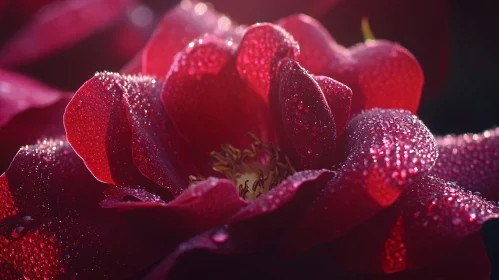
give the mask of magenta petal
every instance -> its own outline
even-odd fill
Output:
[[[273,129],[270,123],[270,114],[262,97],[251,89],[239,77],[235,66],[234,55],[235,47],[231,41],[224,41],[214,37],[205,37],[195,41],[177,55],[174,65],[166,78],[161,98],[166,111],[171,118],[180,134],[186,138],[193,147],[208,155],[213,151],[219,150],[221,144],[228,143],[238,148],[248,148],[253,140],[247,135],[249,131],[255,134],[263,141],[268,143],[273,137]]]
[[[62,99],[64,94],[60,91],[49,87],[21,75],[5,71],[0,69],[0,128],[9,122],[10,119],[24,111],[31,108],[41,108],[49,106]]]
[[[341,167],[337,170],[337,174],[318,195],[311,208],[298,218],[296,226],[288,232],[282,248],[291,252],[304,250],[322,242],[330,241],[345,234],[349,230],[373,216],[384,208],[394,203],[404,189],[415,179],[428,172],[435,163],[437,156],[437,148],[436,143],[432,135],[422,122],[405,110],[386,110],[374,109],[362,113],[352,119],[345,132],[347,143],[346,151],[348,155]]]
[[[196,251],[210,251],[217,254],[228,255],[254,252],[279,237],[282,232],[292,222],[292,218],[305,206],[315,191],[321,188],[325,181],[331,178],[331,172],[324,170],[317,171],[306,171],[297,173],[289,177],[281,184],[256,200],[229,219],[229,225],[206,232],[187,241],[182,244],[150,273],[147,279],[161,279],[170,273],[178,259]]]
[[[353,95],[351,89],[347,86],[331,78],[324,76],[314,76],[314,78],[319,85],[324,95],[334,117],[336,128],[336,135],[339,140],[344,131],[350,119],[350,115],[352,99]]]
[[[68,46],[98,30],[103,28],[117,19],[134,0],[113,0],[109,1],[93,0],[81,1],[83,2],[67,1],[57,1],[39,12],[35,18],[15,37],[4,47],[0,53],[0,65],[12,67],[30,62],[37,59],[48,55]]]
[[[378,271],[391,273],[409,269],[417,269],[437,264],[448,258],[464,238],[479,231],[483,223],[490,219],[499,218],[499,210],[496,204],[484,200],[480,197],[464,190],[455,184],[432,176],[427,176],[409,187],[391,207],[356,229],[338,242],[338,247],[331,250],[338,255],[338,259],[350,269],[365,271]],[[366,232],[371,233],[367,237]]]
[[[132,218],[131,220],[135,227],[140,228],[153,228],[166,242],[171,241],[166,237],[170,235],[172,240],[183,241],[206,230],[219,226],[227,221],[227,218],[235,213],[248,204],[248,203],[240,198],[237,192],[237,188],[233,182],[223,179],[212,178],[192,185],[173,200],[167,203],[163,202],[156,196],[141,190],[125,188],[114,188],[106,192],[108,198],[100,204],[106,208],[114,208],[121,211],[126,211],[126,214]],[[128,202],[121,201],[127,196],[132,197],[141,201],[137,202],[132,201]],[[171,232],[174,226],[175,231]]]
[[[457,182],[457,184],[467,190],[481,193],[482,196],[490,200],[499,201],[499,128],[486,131],[481,134],[467,134],[456,136],[449,136],[437,138],[437,142],[439,147],[439,157],[436,164],[432,169],[432,173],[445,180]]]
[[[346,50],[338,46],[335,41],[324,27],[315,19],[303,14],[295,14],[279,20],[276,23],[290,33],[291,33],[294,39],[299,42],[300,50],[300,55],[298,60],[302,66],[313,74],[324,74],[325,70],[330,66],[331,61],[339,61],[348,59],[348,54]],[[330,48],[337,48],[338,52],[332,52]],[[344,54],[343,57],[341,51],[338,50],[343,50]],[[335,67],[340,65],[335,63]]]
[[[292,36],[283,29],[278,26],[270,24],[256,24],[247,29],[242,40],[237,53],[237,69],[240,76],[245,81],[266,100],[269,93],[270,82],[273,74],[277,67],[279,61],[284,58],[296,59],[299,54],[299,46]]]
[[[149,243],[148,239],[138,239],[129,228],[129,224],[113,211],[100,208],[99,203],[104,197],[102,193],[106,186],[98,181],[90,174],[81,160],[65,140],[45,140],[34,146],[26,146],[19,151],[9,168],[0,178],[0,256],[12,265],[18,272],[31,279],[66,279],[75,275],[87,279],[95,279],[104,276],[116,279],[121,279],[135,275],[153,263],[158,257],[155,244]]]
[[[166,115],[159,100],[162,84],[154,79],[145,77],[122,76],[110,73],[99,73],[81,87],[67,107],[64,119],[68,140],[78,154],[82,157],[90,171],[101,181],[113,184],[147,184],[143,176],[151,180],[170,191],[174,195],[179,194],[187,185],[188,176],[182,168],[188,166],[182,164],[189,158],[182,152],[183,144]]]
[[[336,132],[335,121],[324,95],[316,81],[297,63],[290,59],[283,59],[278,66],[276,78],[273,82],[269,97],[269,101],[274,120],[279,136],[280,147],[291,159],[296,168],[307,169],[332,168],[337,161],[336,148]]]
[[[162,78],[167,74],[174,60],[174,56],[188,45],[188,43],[206,33],[219,35],[224,38],[227,37],[234,37],[238,40],[238,31],[234,30],[237,25],[234,25],[229,18],[221,15],[204,3],[194,3],[188,0],[184,0],[176,7],[165,14],[144,50],[142,60],[142,69],[143,73],[156,76]]]

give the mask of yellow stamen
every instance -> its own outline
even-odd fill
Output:
[[[370,26],[369,21],[367,17],[363,17],[361,21],[361,30],[365,41],[368,41],[375,40],[375,36],[374,36]]]

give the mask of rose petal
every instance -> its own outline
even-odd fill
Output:
[[[36,140],[44,136],[54,137],[64,134],[64,128],[62,122],[62,117],[65,108],[70,96],[59,91],[48,87],[26,77],[6,71],[0,70],[0,168],[0,172],[4,172],[20,147],[23,145],[36,143]]]
[[[242,40],[237,53],[237,69],[240,76],[245,81],[266,100],[269,93],[270,82],[272,74],[275,72],[278,62],[282,59],[287,57],[295,60],[299,54],[299,47],[290,34],[278,26],[270,24],[256,24],[247,29]]]
[[[274,121],[278,131],[280,147],[291,159],[295,167],[302,169],[332,168],[337,160],[336,153],[336,132],[335,121],[323,93],[315,80],[297,63],[290,59],[283,59],[279,65],[269,98]]]
[[[9,122],[10,119],[24,111],[31,108],[40,108],[47,107],[62,99],[64,94],[60,90],[53,89],[27,77],[0,69],[0,128]]]
[[[499,210],[496,204],[485,201],[480,197],[464,190],[454,184],[432,176],[426,176],[406,190],[400,197],[394,205],[359,227],[338,242],[338,246],[334,250],[341,261],[350,269],[365,271],[379,271],[391,273],[409,269],[417,269],[436,264],[447,258],[463,240],[467,236],[479,231],[483,223],[490,219],[499,218]],[[370,233],[367,239],[365,232]],[[361,253],[357,248],[362,248]]]
[[[499,128],[486,131],[481,134],[467,134],[456,136],[447,136],[436,139],[439,146],[439,157],[436,164],[432,169],[432,173],[445,180],[454,181],[460,186],[468,190],[481,193],[485,198],[499,202]]]
[[[336,128],[336,135],[339,140],[344,131],[350,119],[350,114],[352,99],[352,92],[350,88],[343,84],[335,80],[325,76],[314,76],[314,78],[320,87],[324,95],[334,117]]]
[[[27,146],[19,151],[8,170],[0,178],[0,243],[0,256],[8,262],[20,273],[29,278],[68,278],[76,276],[88,279],[106,277],[120,279],[135,275],[155,261],[161,249],[155,244],[149,243],[148,239],[140,239],[129,229],[129,224],[114,212],[100,208],[98,204],[103,198],[102,192],[106,187],[94,179],[78,156],[73,151],[65,140],[46,140],[34,146]]]
[[[312,207],[297,219],[297,223],[286,235],[283,245],[283,249],[288,252],[294,252],[301,251],[323,242],[333,240],[390,205],[396,200],[408,184],[430,170],[436,161],[437,153],[436,143],[432,135],[421,121],[407,111],[401,110],[387,110],[373,109],[360,114],[352,119],[346,130],[347,150],[348,156],[339,169],[335,178],[330,181],[317,197]]]
[[[232,215],[249,203],[240,198],[237,192],[237,188],[233,182],[223,179],[212,178],[192,185],[172,201],[165,203],[155,196],[142,190],[119,188],[118,193],[115,189],[107,192],[108,198],[100,204],[105,208],[114,208],[123,212],[129,217],[135,228],[139,228],[142,233],[144,228],[149,228],[144,237],[149,238],[156,236],[173,244],[177,245],[171,241],[175,240],[179,242],[210,229],[221,225]],[[122,202],[124,196],[131,196],[141,201],[138,202]],[[176,228],[172,233],[172,226]]]
[[[143,73],[163,78],[168,72],[174,60],[174,56],[188,45],[189,42],[202,35],[207,33],[220,35],[222,37],[234,37],[237,39],[239,31],[234,30],[237,25],[232,23],[230,19],[219,14],[209,6],[204,3],[194,3],[188,0],[184,0],[176,7],[165,14],[144,50],[142,59]]]
[[[363,110],[378,107],[404,109],[416,113],[419,103],[424,78],[422,71],[417,61],[411,53],[399,45],[388,41],[380,40],[375,40],[356,45],[350,49],[346,49],[339,45],[326,33],[324,28],[315,20],[302,15],[295,15],[280,21],[279,24],[295,37],[299,44],[304,56],[299,58],[298,62],[303,63],[304,67],[311,70],[313,74],[327,76],[337,80],[349,86],[353,92],[352,113],[357,113]]]
[[[166,111],[173,121],[178,131],[196,148],[206,154],[219,149],[221,144],[228,143],[238,148],[247,148],[253,140],[246,134],[253,131],[264,143],[273,138],[269,113],[261,96],[250,89],[239,77],[235,68],[234,47],[230,41],[224,41],[211,37],[205,37],[192,43],[183,52],[179,53],[173,66],[166,78],[161,99]]]
[[[254,252],[279,237],[281,232],[286,229],[294,215],[300,211],[302,206],[306,205],[312,194],[320,188],[326,180],[330,178],[332,174],[324,169],[319,171],[306,171],[297,173],[289,177],[283,183],[272,190],[267,194],[259,198],[231,218],[228,225],[201,234],[183,243],[148,275],[146,279],[158,279],[166,277],[171,271],[180,257],[184,257],[196,251],[210,251],[217,254],[228,255],[235,255],[247,252]]]
[[[46,56],[66,47],[108,25],[121,15],[128,6],[136,0],[115,0],[109,1],[91,0],[82,2],[70,1],[57,1],[41,10],[34,19],[5,46],[2,49],[0,56],[0,64],[9,67],[27,63],[41,57]]]
[[[174,195],[179,194],[187,185],[188,175],[181,173],[189,170],[184,168],[188,157],[183,151],[182,143],[159,102],[159,94],[162,87],[161,83],[151,78],[138,76],[123,76],[107,72],[97,74],[79,89],[67,107],[64,119],[68,140],[76,151],[83,159],[89,169],[96,178],[104,182],[115,184],[132,184],[149,185],[144,176],[170,191]]]

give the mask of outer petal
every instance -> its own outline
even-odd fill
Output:
[[[273,138],[269,118],[269,113],[262,97],[247,86],[239,77],[235,67],[234,48],[231,41],[222,41],[212,37],[206,37],[196,41],[177,56],[174,66],[167,76],[161,98],[166,111],[173,121],[177,129],[193,146],[206,154],[219,149],[221,144],[228,143],[239,148],[247,148],[252,140],[246,133],[252,132],[259,136],[263,142]]]
[[[68,143],[63,140],[46,140],[37,145],[26,147],[19,151],[8,170],[0,178],[0,243],[0,257],[6,260],[22,275],[31,279],[69,278],[76,275],[86,279],[92,279],[106,277],[118,279],[135,275],[155,261],[160,250],[156,244],[150,243],[148,239],[140,240],[131,230],[126,222],[115,212],[99,208],[98,202],[104,198],[102,194],[105,186],[94,179],[78,156],[72,150]]]
[[[325,76],[314,76],[315,81],[316,80],[325,96],[327,103],[330,108],[335,120],[336,128],[336,133],[338,140],[343,133],[350,119],[350,115],[352,99],[353,94],[350,88],[343,84],[335,80]]]
[[[280,63],[277,71],[276,78],[273,83],[269,98],[274,121],[279,135],[280,148],[289,156],[297,168],[302,169],[332,168],[337,161],[336,148],[336,134],[335,121],[323,93],[315,80],[297,63],[290,59],[283,59]]]
[[[304,56],[297,60],[314,74],[328,76],[348,85],[353,91],[352,113],[357,113],[363,110],[377,107],[386,108],[400,108],[416,113],[419,103],[424,78],[422,71],[417,61],[411,53],[399,45],[391,42],[380,40],[369,41],[355,46],[348,50],[339,45],[330,37],[322,26],[314,19],[301,15],[295,15],[280,21],[279,24],[292,34],[299,43]]]
[[[120,211],[130,220],[134,228],[139,229],[137,234],[141,234],[146,238],[158,238],[162,244],[167,244],[171,249],[180,242],[205,231],[223,224],[232,215],[248,204],[248,203],[240,198],[237,192],[237,188],[233,182],[223,179],[211,178],[192,185],[172,201],[165,203],[155,196],[142,190],[117,187],[107,191],[107,199],[100,204],[106,208],[114,208]],[[139,202],[129,201],[122,201],[128,196],[140,200]],[[146,232],[142,230],[148,228]]]
[[[197,236],[183,243],[150,274],[147,279],[160,279],[169,274],[178,260],[198,251],[210,251],[217,254],[226,255],[235,255],[243,253],[253,252],[260,249],[280,236],[292,219],[310,199],[313,194],[321,187],[325,180],[331,178],[331,172],[323,171],[305,171],[292,176],[265,195],[256,200],[231,218],[228,225],[207,232]]]
[[[374,109],[360,114],[352,119],[346,131],[347,149],[348,156],[338,171],[338,173],[317,196],[312,207],[300,216],[296,225],[288,232],[283,245],[284,251],[299,251],[309,248],[322,242],[329,241],[341,236],[351,229],[393,203],[410,183],[430,170],[437,158],[437,149],[435,140],[424,124],[408,112],[401,110],[384,110]]]
[[[499,209],[495,203],[487,202],[480,197],[464,190],[454,184],[432,176],[426,176],[403,193],[394,205],[357,229],[338,242],[338,247],[332,250],[337,252],[338,259],[345,263],[350,269],[365,271],[379,271],[391,273],[408,269],[416,269],[437,264],[449,256],[463,240],[467,236],[479,231],[483,223],[490,219],[499,217]],[[363,248],[361,253],[356,248]],[[366,236],[366,232],[371,233]]]
[[[97,179],[114,184],[147,184],[143,177],[144,176],[170,191],[174,195],[179,194],[187,185],[186,181],[188,175],[183,174],[183,161],[188,158],[183,151],[183,144],[163,110],[159,100],[159,94],[161,90],[161,83],[153,79],[144,77],[121,76],[117,74],[107,73],[99,73],[80,88],[66,109],[64,119],[68,140],[76,151],[84,160],[87,166]]]
[[[436,139],[439,146],[439,158],[431,173],[445,180],[454,181],[460,186],[467,190],[481,193],[484,198],[496,201],[499,201],[499,128],[486,131],[481,134],[467,134],[456,136],[447,136]]]
[[[278,26],[270,24],[256,24],[247,29],[239,47],[237,54],[237,69],[240,76],[245,81],[266,100],[269,93],[270,82],[273,74],[277,69],[278,62],[282,59],[287,57],[295,60],[299,54],[299,47],[290,34]]]
[[[188,0],[183,0],[177,7],[166,13],[152,37],[145,48],[142,57],[142,69],[143,73],[160,77],[164,77],[167,73],[174,60],[174,56],[186,47],[188,43],[206,33],[214,33],[224,37],[229,37],[234,36],[237,40],[238,34],[242,31],[235,31],[232,23],[230,19],[221,15],[204,3],[194,3]]]
[[[81,2],[66,3],[65,1],[57,1],[44,9],[15,37],[4,47],[0,55],[0,64],[4,66],[13,66],[26,63],[57,51],[68,46],[98,30],[107,26],[123,13],[127,6],[136,0],[114,0],[110,1],[90,0]]]
[[[62,116],[66,105],[69,100],[69,96],[57,90],[53,89],[20,75],[0,70],[0,172],[5,171],[11,160],[22,145],[35,143],[37,139],[43,136],[58,136],[64,134],[64,128],[62,122]]]

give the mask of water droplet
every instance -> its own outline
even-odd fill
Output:
[[[227,232],[223,231],[219,231],[212,235],[212,240],[217,243],[221,243],[226,242],[229,236]]]

